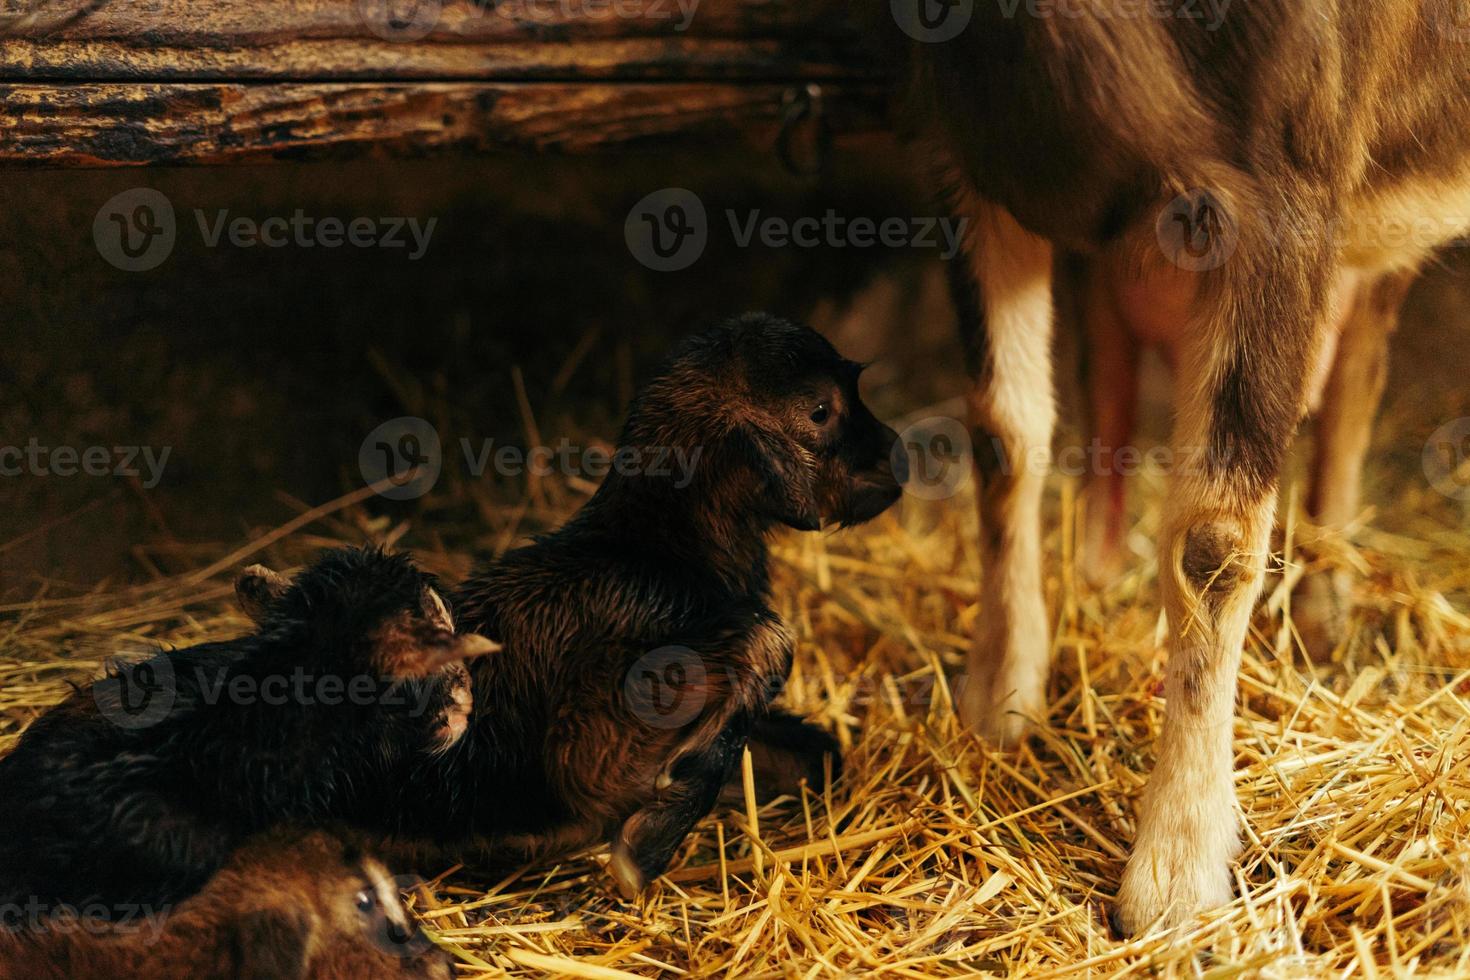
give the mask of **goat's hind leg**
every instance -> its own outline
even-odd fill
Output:
[[[1339,532],[1360,515],[1362,471],[1371,442],[1373,424],[1387,383],[1389,338],[1397,327],[1402,303],[1418,274],[1413,270],[1389,273],[1373,281],[1359,283],[1342,323],[1341,334],[1315,426],[1308,513],[1324,529]],[[1348,568],[1334,567],[1315,571],[1303,580],[1293,604],[1293,616],[1307,651],[1313,660],[1326,660],[1345,635],[1354,576]]]
[[[840,745],[834,737],[822,728],[788,711],[773,709],[754,724],[749,743],[757,801],[764,803],[783,795],[799,796],[803,783],[814,792],[820,792],[826,787],[829,776],[834,781],[841,776],[842,763]],[[744,780],[737,774],[727,784],[721,795],[722,801],[734,803],[744,799]]]

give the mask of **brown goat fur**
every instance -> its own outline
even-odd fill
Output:
[[[398,882],[377,862],[327,834],[278,831],[247,843],[193,896],[176,906],[148,910],[150,918],[117,922],[46,919],[20,930],[0,932],[0,976],[9,980],[112,980],[123,977],[175,980],[450,980],[450,958],[423,936],[400,899]]]
[[[662,871],[695,822],[711,810],[753,734],[773,774],[821,779],[823,755],[836,749],[830,736],[770,707],[791,668],[792,638],[771,607],[766,540],[779,526],[807,530],[865,522],[895,502],[901,492],[892,454],[896,435],[870,414],[857,392],[860,370],[811,329],[752,314],[685,341],[634,401],[615,456],[634,464],[614,468],[593,497],[564,527],[477,570],[453,597],[458,624],[502,642],[504,653],[473,664],[474,704],[469,733],[405,796],[423,806],[400,817],[404,837],[443,843],[457,838],[493,857],[552,851],[609,840],[617,884],[631,896]],[[671,454],[696,462],[683,481],[653,465]]]
[[[1456,0],[1252,0],[1217,6],[1218,19],[1202,18],[1194,0],[1142,4],[1105,0],[945,3],[939,12],[971,17],[950,39],[909,44],[912,113],[939,185],[957,212],[971,219],[954,280],[974,384],[971,405],[981,480],[983,619],[971,656],[962,712],[977,729],[1008,742],[1044,717],[1049,639],[1041,576],[1040,501],[1044,480],[1026,461],[1050,445],[1055,418],[1050,360],[1053,261],[1060,250],[1099,255],[1170,317],[1179,336],[1174,472],[1158,551],[1164,604],[1171,626],[1166,721],[1113,916],[1122,932],[1176,925],[1232,896],[1230,861],[1240,847],[1231,779],[1233,706],[1240,653],[1269,549],[1282,458],[1311,398],[1313,377],[1327,350],[1335,294],[1345,272],[1380,278],[1413,269],[1437,246],[1470,228],[1470,46]]]

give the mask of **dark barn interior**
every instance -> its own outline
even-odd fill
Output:
[[[575,452],[612,444],[631,395],[676,340],[746,309],[808,321],[867,371],[863,396],[892,427],[965,415],[966,376],[946,281],[944,243],[741,242],[750,220],[944,218],[934,187],[887,102],[893,86],[846,27],[817,32],[824,5],[709,0],[687,33],[570,10],[524,20],[450,1],[423,40],[402,12],[385,38],[375,6],[274,1],[247,15],[210,0],[190,0],[150,55],[137,43],[148,14],[103,4],[62,22],[0,26],[0,442],[16,465],[0,477],[0,750],[106,663],[244,631],[229,583],[251,561],[294,569],[329,545],[375,543],[409,551],[446,579],[559,523],[596,488]],[[417,920],[455,959],[457,976],[698,976],[1241,975],[1454,975],[1464,969],[1470,881],[1467,688],[1470,665],[1470,496],[1436,491],[1426,444],[1470,412],[1470,258],[1451,247],[1416,284],[1391,350],[1390,381],[1368,462],[1362,522],[1309,559],[1351,567],[1360,578],[1348,635],[1328,662],[1309,662],[1289,628],[1294,545],[1311,538],[1299,513],[1306,424],[1282,495],[1280,545],[1245,651],[1235,773],[1248,829],[1239,902],[1185,935],[1116,942],[1104,917],[1162,716],[1163,645],[1152,542],[1166,485],[1161,473],[1142,473],[1128,511],[1130,573],[1104,590],[1076,575],[1077,477],[1053,475],[1045,499],[1054,732],[1011,753],[986,747],[957,724],[951,696],[979,609],[973,487],[935,500],[912,494],[871,526],[776,541],[775,605],[799,638],[785,703],[834,734],[845,750],[845,775],[821,794],[723,806],[705,820],[641,903],[620,900],[596,850],[496,877],[470,866],[420,868],[429,884],[406,891]],[[662,272],[634,240],[639,202],[674,187],[690,190],[707,211],[703,250],[687,267]],[[424,420],[440,440],[431,487],[401,500],[367,491],[374,433],[405,416]],[[143,188],[172,206],[173,242],[156,266],[119,268],[108,203]],[[291,217],[398,225],[404,245],[234,242],[227,221]],[[1075,336],[1063,318],[1056,347],[1061,447],[1081,443]],[[1170,378],[1157,358],[1148,362],[1142,446],[1167,439]],[[487,449],[565,445],[574,453],[545,473],[485,462]],[[66,458],[103,446],[94,474]]]

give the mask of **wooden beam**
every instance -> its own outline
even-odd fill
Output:
[[[363,0],[35,0],[29,19],[0,20],[0,81],[373,80],[781,79],[874,77],[868,33],[857,28],[835,0]]]
[[[577,152],[660,144],[675,137],[773,147],[790,85],[702,83],[363,83],[206,83],[2,84],[0,93],[0,166],[114,166],[156,164],[218,164],[378,155],[420,156],[438,152],[525,149]],[[867,134],[883,127],[886,92],[881,85],[824,86],[824,114],[834,134]]]

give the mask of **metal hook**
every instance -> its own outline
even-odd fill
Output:
[[[832,143],[832,134],[825,115],[822,87],[815,83],[809,83],[804,86],[787,90],[783,98],[784,108],[782,122],[777,141],[777,153],[784,167],[794,176],[805,177],[817,175],[827,169]],[[798,160],[793,148],[795,134],[799,127],[808,122],[813,129],[812,142],[813,150],[812,159],[805,164]]]

